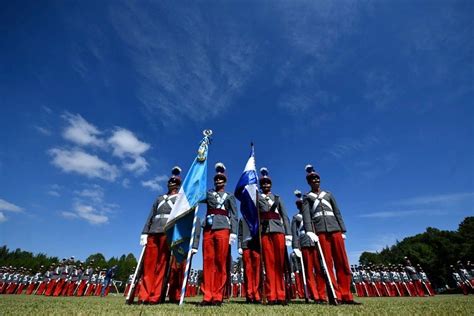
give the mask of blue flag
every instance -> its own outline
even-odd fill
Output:
[[[196,210],[198,203],[206,198],[207,188],[207,159],[209,139],[207,136],[201,141],[197,156],[193,162],[186,176],[180,189],[175,203],[165,226],[165,228],[172,252],[179,263],[185,260],[188,252],[191,238],[194,232],[193,228],[196,214]]]
[[[240,202],[240,211],[250,230],[252,237],[257,236],[258,234],[258,224],[257,204],[258,176],[256,168],[253,143],[252,146],[251,153],[243,172],[239,180],[235,190],[235,196]]]

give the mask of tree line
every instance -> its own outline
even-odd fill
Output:
[[[461,260],[463,263],[474,260],[474,217],[467,217],[459,224],[457,231],[449,231],[428,227],[425,232],[414,236],[405,238],[401,241],[397,241],[395,245],[385,248],[379,252],[363,252],[360,257],[359,264],[366,265],[370,263],[376,264],[403,263],[403,259],[406,255],[414,265],[420,264],[436,288],[442,288],[449,284],[450,288],[455,286],[451,273],[450,265],[456,266],[457,261]]]

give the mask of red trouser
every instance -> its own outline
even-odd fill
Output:
[[[26,285],[22,283],[22,284],[19,285],[15,292],[15,294],[22,294],[23,291]]]
[[[59,296],[61,293],[63,289],[65,283],[65,279],[60,279],[56,285],[53,293],[53,296]]]
[[[54,288],[59,280],[55,279],[53,279],[49,281],[46,287],[46,289],[44,295],[47,296],[51,296],[53,293]]]
[[[230,231],[227,229],[213,230],[209,228],[205,228],[203,235],[203,285],[202,289],[204,296],[203,300],[207,302],[222,302],[227,278],[227,259],[229,248],[229,239]]]
[[[341,232],[331,232],[329,233],[318,233],[319,240],[324,254],[326,263],[336,294],[338,300],[347,301],[351,301],[354,299],[350,289],[351,277],[352,276],[345,248],[344,242]],[[322,276],[320,276],[321,283],[325,281]],[[334,276],[334,268],[336,272]],[[335,280],[337,275],[337,281]]]
[[[25,294],[27,295],[31,295],[35,288],[38,284],[39,283],[30,283],[27,288]]]
[[[300,299],[305,297],[304,289],[303,278],[302,272],[296,272],[295,275],[295,285],[297,294]],[[298,259],[299,261],[299,258]]]
[[[41,281],[36,291],[35,295],[43,295],[46,289],[47,281],[43,281],[42,283]]]
[[[143,263],[143,270],[142,285],[139,292],[139,300],[145,302],[156,303],[160,301],[164,289],[166,292],[166,289],[163,284],[170,256],[170,251],[165,234],[149,234],[145,251]]]
[[[131,285],[131,283],[127,283],[126,287],[125,288],[123,296],[127,296],[129,289]]]
[[[261,267],[260,255],[259,251],[251,249],[243,249],[243,260],[245,272],[244,271],[245,280],[244,285],[246,298],[252,300],[261,301],[260,292],[259,285],[260,287]]]
[[[285,238],[283,233],[269,233],[267,234],[262,234],[261,241],[262,239],[262,247],[264,255],[264,260],[266,276],[265,281],[265,292],[268,301],[274,301],[278,300],[283,301],[286,299],[284,276],[284,267],[285,263],[284,258],[286,249],[285,248]]]
[[[320,264],[316,248],[312,247],[305,247],[301,249],[305,266],[305,273],[306,275],[309,298],[313,300],[327,300],[326,289],[326,284],[322,275]]]
[[[171,266],[169,280],[169,298],[170,302],[174,302],[176,303],[180,301],[182,285],[183,285],[185,270],[186,264],[186,260],[184,260],[179,264],[174,257],[171,260]],[[188,291],[188,284],[187,289]],[[185,293],[188,294],[190,293]]]
[[[86,291],[87,282],[86,280],[81,280],[76,293],[76,296],[83,296],[84,294],[85,289]]]

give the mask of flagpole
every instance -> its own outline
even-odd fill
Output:
[[[189,271],[191,266],[192,252],[192,247],[194,240],[195,229],[197,218],[198,206],[200,205],[196,205],[194,213],[193,226],[192,228],[190,241],[186,264],[185,273],[182,287],[181,291],[181,295],[180,299],[179,306],[182,306],[184,299],[188,277]]]

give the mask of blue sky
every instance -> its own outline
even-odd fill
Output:
[[[162,1],[158,2],[138,1],[42,1],[4,2],[0,18],[0,244],[61,257],[74,255],[84,260],[90,253],[101,252],[108,258],[130,252],[139,255],[139,235],[155,197],[163,192],[172,167],[179,164],[186,172],[193,160],[203,128],[213,129],[214,137],[209,154],[210,165],[222,160],[228,168],[229,188],[232,192],[248,157],[250,141],[255,142],[257,167],[267,166],[274,183],[273,191],[281,196],[292,216],[295,212],[293,189],[307,190],[304,166],[311,162],[322,176],[322,187],[335,194],[348,228],[346,245],[351,262],[355,264],[362,251],[374,251],[431,227],[454,230],[463,218],[474,214],[473,77],[474,70],[473,1]],[[194,265],[202,266],[200,252]]]

